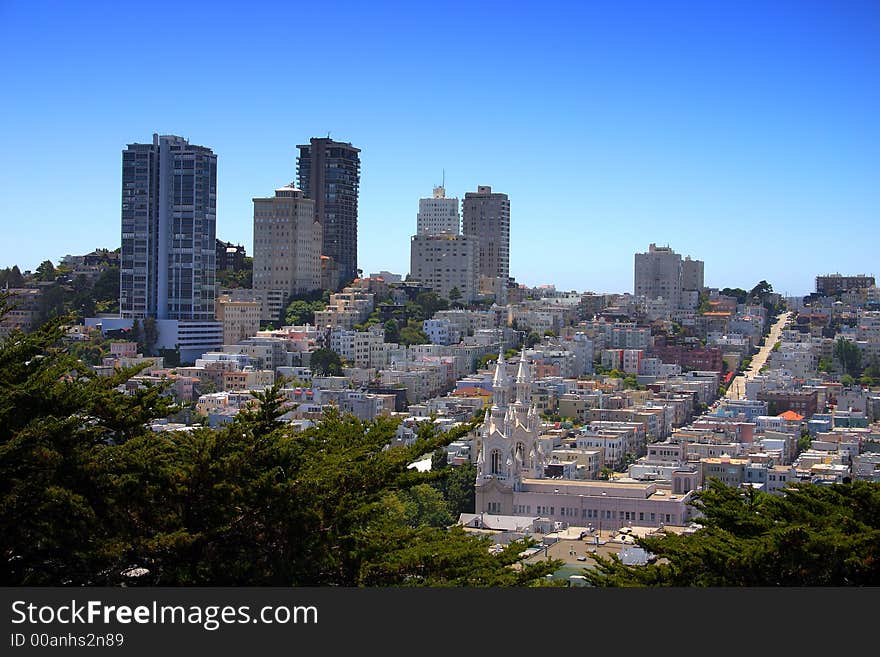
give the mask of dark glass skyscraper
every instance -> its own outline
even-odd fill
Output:
[[[183,137],[154,135],[152,144],[129,144],[122,154],[122,223],[120,273],[120,309],[122,317],[179,320],[214,320],[215,308],[217,156],[209,148],[192,145]]]
[[[360,163],[359,156],[360,150],[349,143],[338,142],[328,138],[311,138],[309,144],[296,146],[300,152],[297,161],[298,185],[306,197],[315,200],[315,218],[322,226],[322,255],[332,258],[332,265],[339,268],[339,279],[333,287],[357,277],[357,234],[358,200]]]

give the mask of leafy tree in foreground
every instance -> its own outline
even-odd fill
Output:
[[[607,558],[595,555],[596,569],[585,569],[584,574],[593,585],[602,586],[873,586],[880,584],[880,484],[861,481],[829,486],[797,484],[782,495],[774,495],[750,489],[744,491],[711,480],[709,487],[700,493],[695,504],[706,516],[698,521],[703,527],[691,536],[668,534],[638,540],[638,544],[657,557],[656,563],[641,567],[623,565],[617,557]]]
[[[131,395],[122,395],[115,390],[140,368],[128,369],[109,377],[98,377],[83,363],[63,349],[61,322],[67,318],[60,318],[42,326],[32,334],[14,333],[0,344],[0,557],[3,561],[0,577],[1,584],[61,584],[89,581],[120,547],[119,539],[110,540],[111,527],[106,526],[109,481],[101,472],[100,462],[109,454],[122,451],[126,442],[152,432],[144,425],[152,418],[168,414],[173,408],[160,387],[146,388]]]
[[[255,396],[255,405],[222,429],[154,433],[145,425],[151,418],[168,416],[172,409],[160,386],[125,395],[116,389],[137,370],[128,370],[111,377],[96,377],[83,363],[59,347],[63,334],[60,318],[27,335],[15,333],[0,346],[0,585],[104,585],[495,586],[539,584],[561,565],[557,560],[525,565],[520,556],[528,542],[515,542],[499,555],[489,554],[491,539],[474,537],[460,528],[431,527],[446,521],[436,493],[419,487],[433,482],[438,475],[410,470],[409,463],[472,430],[473,423],[442,434],[428,427],[410,447],[388,447],[396,432],[396,421],[384,418],[368,423],[330,411],[319,425],[298,433],[278,419],[285,410],[279,384]],[[416,514],[407,514],[405,501],[413,501]]]

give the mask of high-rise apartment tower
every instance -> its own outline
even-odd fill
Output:
[[[509,274],[510,228],[510,205],[508,195],[500,193],[493,193],[490,186],[478,186],[477,192],[466,192],[463,203],[462,234],[478,238],[478,275],[482,277],[508,279]]]
[[[298,185],[306,197],[315,201],[315,217],[322,227],[322,255],[330,257],[340,273],[335,288],[357,276],[357,256],[358,198],[360,174],[360,150],[349,143],[338,142],[328,138],[311,138],[310,144],[298,145],[300,153],[297,159]]]
[[[458,235],[460,231],[459,198],[446,198],[445,193],[445,188],[441,186],[434,188],[432,197],[419,199],[419,209],[417,217],[417,233],[424,235],[436,235],[441,234]]]
[[[215,313],[215,252],[217,176],[217,157],[210,148],[190,144],[186,139],[177,136],[153,134],[153,143],[132,143],[122,153],[122,216],[120,274],[120,309],[122,318],[148,318],[179,320],[213,320]]]

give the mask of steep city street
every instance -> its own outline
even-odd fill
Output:
[[[725,395],[727,399],[743,399],[745,395],[745,384],[758,373],[765,364],[775,343],[779,340],[782,332],[792,316],[792,312],[785,312],[779,316],[766,337],[764,344],[753,358],[748,368],[741,374],[734,378]]]

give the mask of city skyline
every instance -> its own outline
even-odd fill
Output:
[[[0,77],[8,98],[0,172],[0,214],[9,237],[0,246],[0,265],[33,269],[43,260],[119,244],[119,154],[126,144],[153,133],[179,135],[218,154],[217,238],[243,244],[252,256],[252,198],[295,178],[296,145],[325,134],[361,149],[361,183],[358,213],[358,266],[364,271],[407,272],[413,219],[419,200],[444,178],[448,196],[459,197],[483,184],[510,196],[510,273],[519,283],[601,292],[632,290],[632,255],[655,243],[704,260],[706,286],[750,288],[764,278],[780,293],[809,294],[818,273],[876,274],[874,249],[880,203],[878,92],[880,11],[866,2],[826,8],[802,3],[715,8],[641,2],[627,8],[542,3],[538,21],[530,11],[504,13],[500,4],[451,4],[444,13],[387,3],[368,8],[346,3],[297,9],[300,23],[331,21],[358,56],[327,50],[324,67],[351,66],[345,85],[311,75],[292,91],[278,89],[255,102],[244,92],[276,78],[289,41],[286,30],[271,19],[282,6],[266,4],[242,16],[226,7],[206,15],[198,5],[176,8],[182,23],[198,20],[214,38],[188,53],[203,79],[178,67],[168,48],[179,37],[158,32],[151,52],[120,57],[127,44],[122,26],[141,23],[160,8],[64,6],[41,12],[40,3],[9,2],[0,7],[0,53],[18,62]],[[138,67],[145,83],[192,84],[190,91],[169,104],[132,91],[123,73]],[[452,49],[427,36],[454,30],[464,46]],[[321,45],[318,30],[298,36],[303,52]]]

